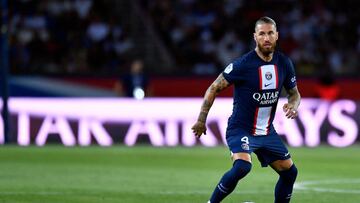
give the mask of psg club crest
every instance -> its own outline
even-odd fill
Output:
[[[265,77],[267,80],[271,80],[272,78],[272,73],[271,72],[267,72],[265,73]]]

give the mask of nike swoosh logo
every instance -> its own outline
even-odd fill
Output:
[[[268,83],[270,84],[265,84],[265,87],[267,87],[273,83]]]
[[[290,153],[289,152],[285,154],[285,157],[287,157]]]

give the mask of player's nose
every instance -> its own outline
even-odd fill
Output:
[[[269,35],[265,35],[264,38],[265,42],[269,42],[270,38]]]

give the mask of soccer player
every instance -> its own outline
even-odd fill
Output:
[[[278,181],[275,187],[275,203],[286,203],[290,202],[294,183],[297,176],[297,169],[291,158],[290,153],[275,130],[272,123],[274,117],[279,96],[283,87],[285,87],[288,97],[288,101],[283,107],[286,117],[293,120],[298,114],[297,110],[300,103],[300,95],[297,88],[294,67],[290,59],[283,54],[275,50],[278,34],[276,24],[274,20],[268,17],[263,17],[255,22],[255,32],[253,36],[256,43],[256,48],[248,53],[230,63],[210,86],[205,93],[204,99],[198,119],[192,128],[193,132],[197,138],[206,133],[206,121],[208,113],[218,93],[233,84],[234,86],[234,93],[233,112],[229,119],[226,134],[226,139],[232,155],[233,165],[231,169],[225,173],[216,187],[209,201],[211,203],[219,203],[234,190],[239,180],[246,176],[250,171],[252,166],[251,153],[254,152],[257,156],[263,167],[271,166],[279,175]]]

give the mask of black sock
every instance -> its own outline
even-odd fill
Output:
[[[275,203],[289,203],[290,201],[293,189],[293,186],[295,182],[297,175],[297,169],[295,165],[293,164],[290,168],[289,170],[277,172],[279,173],[279,179],[276,185],[275,190]]]
[[[213,203],[217,203],[221,201],[234,190],[239,180],[248,174],[251,169],[251,164],[250,162],[239,159],[234,161],[232,169],[225,173],[219,183],[216,187],[211,197],[210,202]]]

